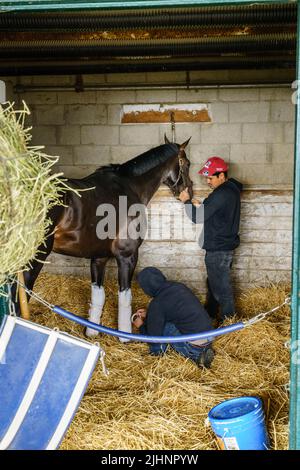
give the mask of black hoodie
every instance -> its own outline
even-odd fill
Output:
[[[140,329],[141,333],[153,336],[162,336],[164,327],[166,322],[172,322],[182,334],[193,334],[212,329],[212,322],[208,314],[198,299],[188,287],[181,283],[166,280],[166,278],[159,269],[152,267],[147,267],[140,272],[137,276],[137,281],[146,294],[153,298],[148,307],[146,320],[144,324]]]
[[[195,223],[204,223],[204,240],[202,248],[208,251],[228,251],[233,250],[239,246],[240,241],[239,237],[240,209],[240,193],[242,190],[242,184],[233,178],[231,178],[219,186],[204,200],[202,205],[198,208],[193,205],[190,200],[185,203],[186,212],[189,218]]]

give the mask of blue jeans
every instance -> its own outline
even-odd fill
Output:
[[[233,257],[233,251],[207,251],[205,257],[205,261],[207,272],[207,281],[208,293],[205,307],[210,316],[213,318],[217,317],[218,308],[220,305],[221,311],[221,318],[224,319],[233,315],[235,311],[234,298],[230,274]]]
[[[166,351],[169,345],[177,352],[185,357],[189,358],[196,362],[198,361],[199,357],[203,350],[203,348],[199,348],[187,342],[177,342],[173,343],[149,343],[150,353],[154,355],[163,355]],[[183,334],[177,329],[173,323],[167,322],[164,327],[163,336],[179,336]]]

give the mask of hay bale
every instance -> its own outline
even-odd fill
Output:
[[[25,116],[31,114],[23,101],[23,110],[15,111],[12,104],[6,103],[5,106],[0,106],[0,248],[0,288],[5,282],[8,275],[12,276],[25,267],[32,260],[38,257],[37,248],[44,242],[45,234],[50,222],[46,217],[48,211],[54,204],[60,204],[60,195],[66,186],[58,174],[51,175],[51,169],[58,157],[48,156],[40,150],[44,147],[28,147],[31,137],[29,130],[24,128]]]
[[[289,380],[289,354],[283,343],[289,339],[289,308],[285,306],[261,322],[247,329],[220,337],[215,341],[216,357],[210,370],[201,370],[189,360],[171,351],[161,358],[153,357],[148,354],[148,346],[143,343],[120,343],[117,338],[105,335],[98,338],[106,353],[106,364],[110,372],[108,377],[103,376],[101,364],[97,365],[88,389],[76,415],[62,443],[61,449],[114,450],[118,449],[139,450],[218,450],[215,436],[210,427],[204,425],[210,408],[227,399],[247,395],[257,395],[264,401],[272,449],[283,450],[288,448],[288,396],[285,386]],[[90,280],[75,277],[57,276],[44,273],[38,279],[35,290],[48,300],[80,315],[86,316],[90,299]],[[289,291],[289,286],[271,286],[267,288],[252,289],[237,299],[238,320],[245,320],[259,312],[268,310],[283,301]],[[39,323],[52,327],[57,326],[62,330],[83,338],[83,327],[55,315],[34,301],[32,305],[33,319]],[[106,326],[117,328],[117,283],[107,282],[105,287],[107,296],[102,322]],[[134,282],[133,287],[134,308],[148,305],[149,299]]]

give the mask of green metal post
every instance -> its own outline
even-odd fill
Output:
[[[300,1],[298,0],[297,33],[297,53],[296,57],[297,61],[297,91],[293,95],[296,100],[295,144],[294,186],[293,225],[293,251],[292,274],[292,303],[291,332],[291,352],[290,393],[290,450],[300,450],[300,390],[299,386],[300,376],[300,364],[298,350],[300,343],[300,255],[300,161],[300,92],[299,88],[300,72]]]
[[[8,314],[8,304],[7,297],[3,295],[1,295],[3,292],[6,293],[7,293],[7,289],[5,285],[3,285],[5,286],[0,288],[0,326],[5,315]]]

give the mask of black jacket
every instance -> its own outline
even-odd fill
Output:
[[[193,334],[212,329],[212,322],[208,314],[198,299],[188,287],[179,282],[167,281],[165,277],[159,269],[152,267],[147,267],[140,272],[137,277],[137,281],[146,294],[154,298],[148,306],[147,313],[147,317],[144,324],[140,329],[140,333],[152,336],[162,336],[165,323],[172,322],[182,334]]]
[[[242,184],[234,179],[230,178],[218,187],[204,200],[202,205],[198,208],[193,205],[191,201],[186,201],[185,206],[186,212],[189,218],[195,223],[204,223],[204,241],[201,247],[207,251],[228,251],[233,250],[239,246],[240,241],[239,237],[240,209],[240,193],[242,190]]]

